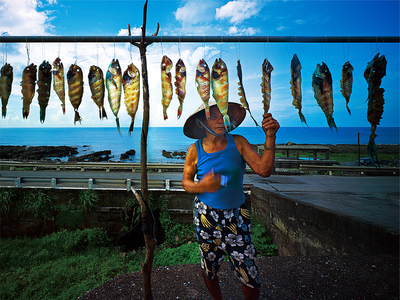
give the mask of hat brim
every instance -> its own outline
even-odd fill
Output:
[[[190,116],[189,116],[185,123],[183,128],[183,132],[187,137],[195,139],[199,139],[205,137],[206,135],[205,129],[197,124],[196,119],[204,119],[205,115],[205,107],[204,103]],[[243,121],[246,115],[246,111],[242,105],[237,103],[229,102],[228,105],[228,114],[232,124],[235,128],[239,126]],[[211,107],[216,105],[216,102],[212,102],[208,105]]]

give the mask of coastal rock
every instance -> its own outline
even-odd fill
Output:
[[[71,157],[67,160],[70,162],[101,162],[110,160],[110,158],[111,150],[105,150],[103,151],[99,151],[89,154],[76,157]]]
[[[121,154],[120,156],[120,160],[125,160],[129,159],[129,156],[135,155],[136,151],[133,149],[127,151],[126,152]]]
[[[186,152],[184,151],[173,151],[175,152],[170,151],[162,150],[162,155],[167,158],[174,158],[181,159],[185,159],[186,155]]]
[[[22,161],[31,160],[37,161],[38,160],[45,160],[50,157],[57,157],[57,158],[70,156],[78,154],[77,147],[61,146],[33,146],[29,147],[25,146],[6,146],[2,145],[0,148],[0,158],[7,160],[18,160]]]

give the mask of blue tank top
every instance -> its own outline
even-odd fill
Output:
[[[215,174],[220,174],[227,177],[227,186],[222,186],[216,193],[210,193],[206,192],[197,194],[198,199],[214,209],[232,209],[240,206],[245,200],[245,196],[243,190],[243,178],[246,164],[236,147],[233,136],[230,134],[225,134],[227,140],[227,144],[226,148],[220,151],[212,153],[207,153],[202,149],[201,139],[195,142],[197,150],[197,178],[200,180],[207,173],[213,169]]]

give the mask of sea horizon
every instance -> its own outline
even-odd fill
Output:
[[[112,161],[120,161],[120,155],[131,149],[135,150],[136,154],[130,157],[132,162],[140,162],[141,127],[135,127],[131,135],[128,134],[128,127],[121,127],[121,137],[115,127],[29,127],[19,128],[0,128],[0,145],[25,146],[70,146],[78,148],[78,156],[104,150],[111,150]],[[327,127],[281,127],[277,133],[276,144],[285,144],[289,142],[296,144],[319,144],[323,145],[336,144],[358,144],[358,133],[360,137],[360,144],[367,144],[370,136],[370,127],[338,127],[338,133],[332,131]],[[181,127],[149,127],[147,139],[147,150],[148,162],[157,162],[166,163],[181,162],[182,160],[166,158],[162,155],[162,151],[186,151],[196,141],[185,136]],[[375,144],[400,144],[400,127],[377,127]],[[263,144],[265,140],[265,135],[261,129],[256,127],[238,127],[231,133],[242,135],[252,144]]]

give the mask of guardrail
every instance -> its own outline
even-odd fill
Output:
[[[294,152],[295,154],[295,159],[299,160],[299,153],[300,151],[305,152],[311,152],[313,153],[313,157],[312,159],[316,160],[318,159],[317,155],[319,154],[317,153],[323,153],[324,155],[325,160],[329,160],[329,147],[316,145],[276,145],[276,151],[281,151],[286,153],[286,158],[290,158],[290,152]],[[264,149],[264,145],[260,145],[256,147],[258,152],[260,156]]]
[[[378,168],[374,167],[368,167],[362,166],[358,167],[344,166],[332,166],[312,165],[300,165],[299,169],[304,171],[308,171],[312,170],[317,171],[324,171],[329,172],[329,175],[333,175],[333,172],[337,171],[344,172],[354,172],[362,174],[366,174],[389,175],[399,175],[400,168],[398,167],[382,167]]]
[[[81,189],[94,189],[98,188],[101,189],[124,190],[130,191],[132,186],[139,191],[141,188],[141,180],[139,179],[92,178],[78,178],[56,177],[58,178],[50,177],[36,177],[29,176],[25,177],[0,177],[0,186],[4,187],[29,188],[36,188],[40,187],[49,188],[65,188],[72,189],[70,188]],[[155,191],[184,191],[180,180],[173,180],[167,179],[165,180],[148,180],[148,190]]]
[[[112,169],[131,169],[133,173],[141,169],[141,163],[130,163],[108,162],[79,162],[75,163],[65,162],[66,163],[60,162],[27,162],[5,161],[0,161],[0,166],[9,167],[12,171],[16,168],[30,168],[33,170],[37,170],[38,168],[49,169],[56,169],[57,171],[61,171],[61,169],[79,169],[84,172],[87,169],[105,169],[107,173]],[[166,164],[154,163],[147,163],[147,169],[156,171],[161,172],[164,170],[173,171],[182,171],[184,167],[183,163]]]

